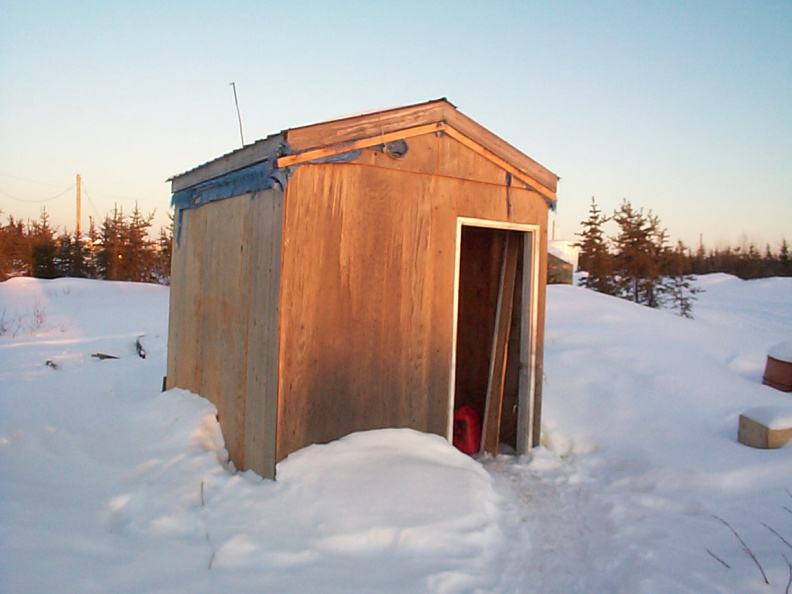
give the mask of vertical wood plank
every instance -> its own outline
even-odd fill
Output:
[[[535,247],[534,265],[537,269],[535,292],[536,314],[534,318],[536,326],[535,331],[534,356],[534,405],[533,409],[531,447],[539,446],[541,442],[542,398],[543,380],[544,376],[543,369],[544,335],[545,327],[547,264],[547,213],[545,212],[538,240]]]
[[[284,195],[280,190],[272,189],[252,197],[249,219],[245,227],[246,241],[254,248],[250,254],[251,298],[247,329],[247,352],[250,359],[247,369],[246,386],[244,445],[246,468],[252,469],[265,478],[275,478],[276,452],[278,348],[281,249]]]
[[[527,453],[534,444],[535,388],[533,381],[537,370],[534,368],[535,350],[536,313],[535,309],[536,287],[535,241],[536,232],[524,233],[522,298],[520,365],[516,450],[519,455]]]
[[[495,332],[493,338],[489,378],[486,400],[482,439],[482,450],[495,456],[498,452],[504,383],[514,299],[515,282],[519,252],[519,240],[511,231],[506,238],[497,307]]]
[[[185,309],[184,302],[186,298],[186,277],[187,269],[186,264],[185,251],[181,242],[177,243],[175,237],[172,241],[171,272],[169,300],[168,335],[166,389],[170,389],[179,385],[179,371],[178,360],[183,354],[182,339],[184,332],[183,314]],[[181,228],[184,229],[186,223],[182,222]]]
[[[523,291],[521,290],[527,283],[523,282],[523,243],[526,233],[517,230],[512,236],[512,240],[518,242],[518,257],[510,334],[508,342],[506,369],[504,382],[501,421],[499,442],[516,449],[518,428],[520,380],[522,359],[524,348],[528,344],[523,341]]]

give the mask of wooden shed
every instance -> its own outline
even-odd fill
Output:
[[[237,467],[274,478],[276,463],[305,445],[327,442],[356,431],[390,427],[408,427],[452,438],[454,411],[467,404],[484,418],[483,449],[496,453],[500,441],[522,453],[539,443],[548,209],[554,207],[558,177],[457,110],[443,99],[283,131],[171,178],[175,218],[166,387],[181,387],[205,396],[216,404],[230,457]]]

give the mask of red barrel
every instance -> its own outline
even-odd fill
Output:
[[[465,454],[471,455],[479,452],[481,441],[481,420],[477,411],[468,404],[459,408],[454,415],[453,445]]]

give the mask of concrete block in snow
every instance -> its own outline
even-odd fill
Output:
[[[745,445],[756,448],[767,449],[774,449],[782,446],[792,439],[792,407],[782,406],[755,407],[742,413],[739,418],[738,440]]]

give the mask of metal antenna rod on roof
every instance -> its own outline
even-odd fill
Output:
[[[241,116],[236,89],[235,82],[231,82],[230,85],[233,89],[235,102],[238,118],[240,135],[241,139],[243,149],[245,145],[244,140],[242,123]]]

